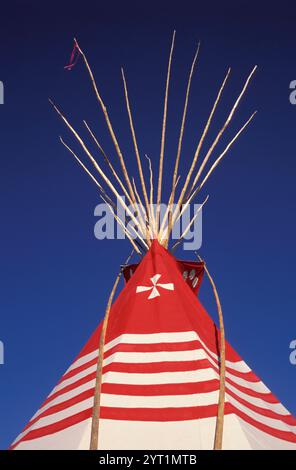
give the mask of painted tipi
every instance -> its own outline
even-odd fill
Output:
[[[62,142],[98,187],[102,197],[141,259],[138,264],[125,264],[117,277],[109,299],[104,319],[37,412],[12,444],[10,449],[270,449],[296,449],[296,421],[225,340],[222,311],[215,285],[204,262],[188,262],[177,260],[172,253],[181,242],[197,216],[197,212],[171,247],[172,229],[190,203],[200,191],[218,164],[254,116],[250,117],[207,169],[211,157],[232,118],[256,68],[252,70],[223,125],[213,140],[197,170],[197,164],[218,104],[230,73],[229,69],[220,87],[178,196],[176,197],[179,167],[191,81],[199,49],[194,57],[189,75],[170,195],[165,216],[160,216],[169,83],[175,36],[174,32],[169,59],[165,95],[163,121],[156,195],[154,189],[153,162],[149,159],[149,187],[148,191],[135,131],[125,76],[122,70],[122,75],[128,115],[135,151],[141,194],[130,175],[107,110],[86,57],[76,41],[68,70],[82,57],[90,77],[95,94],[103,113],[119,161],[120,173],[86,122],[86,128],[106,161],[109,175],[104,171],[79,134],[57,107],[53,106],[75,138],[96,173],[91,170],[63,139]],[[219,329],[196,297],[205,271],[213,286],[218,308]],[[118,202],[135,225],[126,226],[116,211]],[[122,271],[127,283],[113,304],[113,297]]]
[[[111,308],[104,350],[103,377],[101,400],[99,434],[99,449],[213,449],[219,388],[219,349],[218,332],[215,324],[197,298],[193,287],[203,274],[199,265],[189,271],[155,240],[152,245]],[[17,449],[88,449],[89,445],[99,339],[101,324],[13,445]],[[223,442],[223,449],[296,449],[296,421],[233,349],[228,343],[226,349],[226,391]]]

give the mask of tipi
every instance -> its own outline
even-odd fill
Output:
[[[189,271],[183,266],[155,240],[149,251],[142,260],[111,308],[104,350],[103,379],[101,398],[99,433],[99,449],[213,449],[219,389],[219,355],[218,332],[214,323],[197,298],[193,286],[198,275],[200,279],[203,273],[198,265]],[[83,349],[13,445],[17,449],[89,449],[99,338],[102,325],[99,325]],[[223,443],[223,449],[296,449],[296,421],[232,348],[228,343],[226,349],[226,392]]]
[[[104,319],[37,412],[11,446],[12,449],[228,449],[296,449],[296,421],[225,340],[221,307],[218,300],[220,330],[196,297],[205,271],[209,273],[204,263],[179,261],[168,250],[172,226],[180,215],[168,205],[167,222],[160,221],[159,207],[161,196],[168,93],[174,34],[168,66],[155,213],[152,209],[153,197],[153,174],[150,160],[150,191],[148,195],[135,133],[124,73],[123,80],[129,119],[134,144],[145,208],[142,215],[138,209],[141,199],[135,184],[131,183],[128,171],[108,114],[85,55],[75,40],[74,54],[82,55],[114,144],[126,184],[122,180],[87,124],[88,130],[105,157],[115,183],[106,175],[92,155],[78,133],[60,111],[56,109],[102,178],[102,182],[128,211],[116,185],[124,192],[135,211],[129,214],[135,221],[138,239],[125,227],[125,232],[135,251],[143,256],[139,264],[124,265],[125,286],[111,307],[112,299],[120,276],[118,276],[111,294]],[[253,115],[231,141],[202,178],[203,171],[224,130],[228,126],[255,69],[253,69],[223,126],[216,137],[196,173],[195,169],[198,157],[229,74],[224,79],[199,142],[189,171],[177,202],[177,210],[188,204],[199,191],[232,144],[249,122]],[[171,205],[175,200],[178,172],[191,80],[196,59],[196,53],[189,75],[170,200]],[[115,206],[107,191],[70,147],[63,142],[96,184],[116,218]],[[182,240],[185,230],[175,244]]]

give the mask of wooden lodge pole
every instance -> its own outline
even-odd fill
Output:
[[[99,345],[97,366],[95,383],[94,398],[92,417],[91,431],[90,444],[90,450],[98,450],[99,431],[100,409],[101,396],[102,376],[104,350],[106,334],[111,307],[115,293],[123,271],[124,266],[128,264],[135,250],[133,250],[121,268],[117,276],[111,292],[109,297],[106,309],[101,332]]]
[[[214,281],[205,263],[204,264],[204,268],[207,275],[212,286],[215,298],[218,311],[220,334],[220,384],[219,388],[218,409],[216,423],[215,435],[214,442],[214,450],[222,450],[224,419],[225,397],[225,333],[223,316],[222,309],[217,289]],[[198,258],[203,261],[199,256]]]

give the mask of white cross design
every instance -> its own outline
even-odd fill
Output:
[[[155,274],[154,276],[150,278],[151,282],[152,282],[152,286],[137,286],[136,291],[136,293],[139,293],[151,290],[151,292],[148,298],[148,300],[150,300],[161,295],[157,287],[160,287],[164,289],[173,291],[174,289],[174,284],[172,283],[168,283],[162,284],[164,283],[158,283],[159,278],[160,280],[161,274]]]

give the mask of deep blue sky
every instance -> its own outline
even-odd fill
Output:
[[[202,42],[200,57],[192,88],[189,116],[181,165],[181,176],[186,175],[193,149],[227,67],[232,66],[233,72],[210,135],[217,130],[251,68],[257,63],[259,69],[226,136],[230,138],[253,110],[258,109],[258,115],[209,182],[205,192],[211,195],[204,212],[203,243],[201,253],[206,259],[219,287],[225,318],[227,338],[254,370],[292,412],[296,414],[295,391],[296,366],[289,364],[289,344],[296,336],[295,304],[296,166],[295,144],[296,126],[296,107],[289,104],[289,82],[296,78],[296,9],[295,2],[280,2],[277,8],[266,2],[236,1],[180,2],[176,7],[169,2],[152,3],[104,2],[46,2],[12,1],[1,6],[0,50],[0,79],[5,85],[5,104],[0,106],[1,204],[1,312],[0,339],[5,343],[5,365],[0,365],[0,447],[5,449],[36,410],[87,339],[101,317],[118,267],[130,250],[128,241],[97,241],[93,234],[94,219],[93,210],[99,200],[96,188],[57,141],[61,133],[70,143],[72,139],[48,104],[47,97],[52,97],[82,130],[81,119],[86,119],[93,125],[112,158],[116,159],[82,61],[70,73],[63,70],[71,52],[73,36],[77,36],[92,65],[128,161],[130,173],[136,172],[124,102],[119,66],[125,66],[141,152],[147,152],[157,165],[159,152],[163,96],[168,54],[173,28],[177,30],[170,96],[166,161],[173,162],[188,70],[198,39]],[[200,296],[211,314],[216,315],[209,286],[205,280]],[[180,252],[178,256],[191,258],[194,254]],[[170,190],[165,177],[165,194]]]

